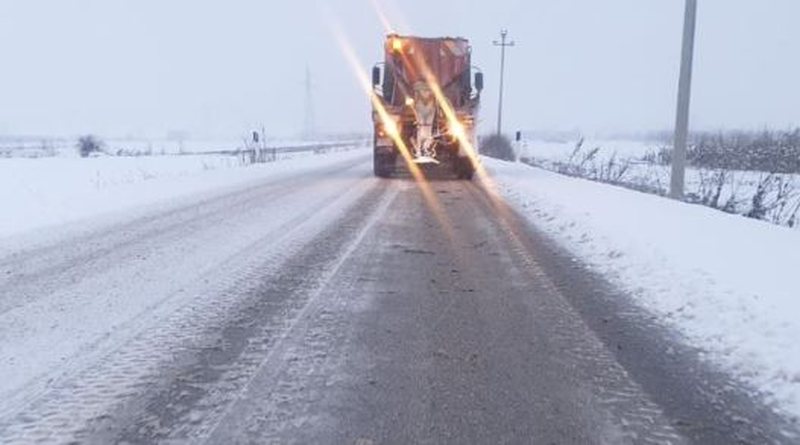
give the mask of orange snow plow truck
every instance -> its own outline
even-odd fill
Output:
[[[471,47],[465,38],[426,38],[388,34],[384,45],[385,61],[374,66],[372,72],[372,82],[376,101],[373,105],[374,139],[374,174],[380,177],[389,177],[400,167],[409,162],[418,164],[425,169],[449,168],[459,179],[471,179],[475,170],[474,160],[464,145],[468,143],[474,147],[475,124],[483,85],[483,74],[471,66]]]

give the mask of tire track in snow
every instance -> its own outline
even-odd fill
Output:
[[[283,262],[358,201],[370,190],[374,189],[376,182],[366,173],[342,182],[341,189],[328,183],[306,188],[307,198],[301,207],[304,211],[285,214],[297,205],[277,206],[273,203],[269,206],[272,213],[282,217],[281,224],[259,231],[259,238],[204,272],[202,281],[180,289],[155,302],[128,325],[114,330],[117,340],[101,339],[89,349],[99,347],[98,352],[84,351],[87,355],[70,366],[68,371],[50,382],[44,382],[38,390],[24,398],[27,407],[0,421],[0,440],[7,442],[59,438],[81,431],[90,419],[103,419],[111,410],[111,405],[124,405],[126,399],[136,400],[148,388],[159,381],[165,363],[179,364],[197,346],[196,337],[206,326],[217,326],[227,313],[241,298],[243,290],[251,288],[266,273],[276,273]],[[302,194],[289,200],[303,200]],[[127,342],[135,334],[136,340]],[[317,202],[322,208],[313,208]]]
[[[129,249],[138,247],[140,254],[144,255],[154,246],[175,237],[176,232],[187,237],[207,226],[210,218],[221,221],[233,210],[253,209],[267,201],[276,201],[303,192],[309,178],[299,176],[250,186],[163,211],[143,216],[127,222],[85,234],[69,241],[70,245],[66,249],[63,243],[26,249],[0,256],[0,288],[5,289],[0,296],[0,315],[16,307],[30,303],[41,297],[80,280],[85,277],[99,273],[106,269],[109,263],[117,263],[123,260],[119,256],[129,254]],[[350,161],[316,170],[315,174],[324,174],[348,172],[359,166]],[[190,221],[199,221],[204,224],[194,224]],[[149,246],[141,240],[149,240]]]
[[[498,216],[496,224],[510,242],[509,249],[524,267],[521,272],[528,275],[530,281],[543,288],[542,295],[552,295],[558,298],[536,298],[537,310],[548,314],[552,322],[551,340],[563,354],[561,358],[569,363],[571,369],[581,377],[580,381],[587,382],[586,389],[597,405],[603,408],[606,423],[610,429],[606,434],[626,443],[681,444],[687,442],[672,425],[669,419],[658,405],[654,403],[643,389],[617,361],[613,355],[585,323],[545,272],[532,252],[523,241],[525,234],[520,228],[524,227],[504,202],[495,200],[487,192],[471,184],[469,190],[475,200]]]

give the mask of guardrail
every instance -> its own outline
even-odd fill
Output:
[[[185,151],[177,154],[184,155],[203,155],[208,154],[231,155],[236,155],[249,152],[263,152],[280,154],[287,153],[293,153],[311,151],[320,151],[351,146],[357,146],[366,144],[367,140],[350,140],[352,141],[319,142],[303,144],[283,145],[267,145],[260,147],[239,148],[230,150],[194,151]]]
[[[225,150],[194,152],[183,152],[178,154],[183,155],[206,155],[210,154],[240,156],[243,162],[258,163],[276,161],[279,154],[284,154],[304,152],[309,152],[320,153],[339,148],[347,147],[362,146],[367,144],[368,140],[354,140],[350,141],[324,142],[279,146],[279,145],[243,148],[232,150]]]

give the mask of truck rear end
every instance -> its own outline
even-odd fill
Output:
[[[483,82],[482,73],[471,66],[471,48],[468,41],[462,38],[427,38],[389,34],[384,45],[385,61],[373,67],[372,80],[378,103],[386,113],[373,109],[374,136],[374,171],[376,176],[389,177],[405,161],[439,169],[448,168],[460,179],[470,179],[475,171],[474,160],[465,144],[474,145],[475,125]]]

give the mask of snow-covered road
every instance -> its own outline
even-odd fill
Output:
[[[215,318],[226,316],[226,305],[235,302],[237,296],[226,292],[248,286],[250,279],[277,267],[289,256],[347,211],[375,186],[375,181],[362,165],[368,155],[363,152],[331,158],[294,171],[292,175],[277,174],[222,193],[205,192],[124,222],[117,221],[55,237],[20,250],[6,249],[0,259],[0,349],[2,414],[8,414],[32,403],[39,420],[77,428],[94,413],[105,411],[100,402],[113,402],[115,394],[130,393],[160,361],[172,359],[182,341],[193,338]],[[53,404],[71,409],[58,411],[72,420],[47,418],[39,403]],[[108,361],[110,368],[97,367],[98,361],[110,354],[125,357]]]
[[[409,178],[382,180],[372,177],[369,151],[356,151],[247,171],[246,176],[202,186],[202,175],[169,199],[95,216],[81,223],[6,239],[0,258],[0,443],[58,442],[363,443],[553,442],[558,443],[765,443],[786,441],[786,426],[733,379],[724,378],[628,300],[603,278],[589,271],[479,183],[433,180],[427,196]]]

